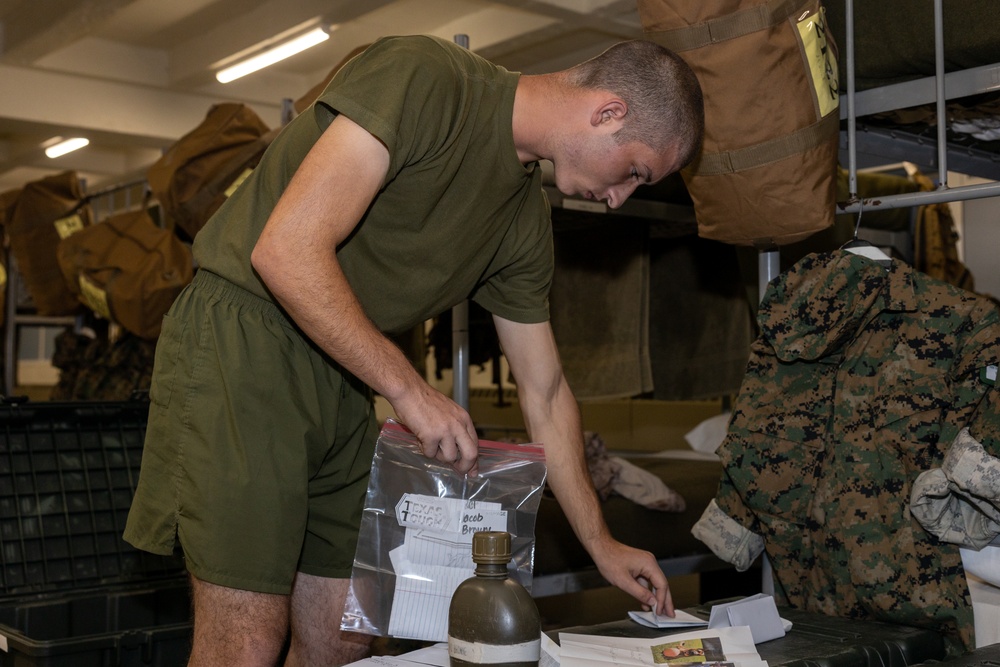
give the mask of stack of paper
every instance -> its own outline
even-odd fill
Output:
[[[558,656],[552,655],[554,644],[549,644],[544,647],[549,654],[546,661],[553,660],[562,667],[646,667],[658,665],[721,667],[768,667],[757,652],[749,629],[746,625],[668,635],[652,639],[641,639],[560,633],[559,637]]]
[[[413,651],[400,656],[376,656],[351,663],[344,667],[449,667],[450,663],[448,652],[448,646],[445,642]]]

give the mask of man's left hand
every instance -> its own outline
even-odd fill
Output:
[[[658,565],[654,556],[650,552],[632,548],[613,539],[609,539],[594,551],[594,559],[602,575],[610,583],[637,599],[646,610],[651,610],[658,615],[674,616],[674,607],[667,579]]]

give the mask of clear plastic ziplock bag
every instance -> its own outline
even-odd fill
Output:
[[[416,437],[391,418],[383,427],[377,441],[348,594],[341,624],[342,630],[426,641],[447,641],[448,611],[452,594],[460,583],[475,574],[471,554],[472,534],[478,530],[502,530],[511,533],[512,564],[510,575],[530,591],[534,558],[534,526],[546,476],[543,448],[538,444],[518,445],[479,440],[479,475],[472,477],[458,473],[450,466],[423,455]]]

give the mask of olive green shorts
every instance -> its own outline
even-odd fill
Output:
[[[180,545],[189,571],[199,579],[227,587],[288,595],[296,572],[342,579],[350,576],[377,433],[371,390],[317,349],[274,305],[202,269],[166,315],[157,347],[150,395],[151,405],[138,485],[125,530],[125,539],[138,548],[168,556]]]

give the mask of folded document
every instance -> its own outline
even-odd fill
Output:
[[[675,617],[670,617],[656,614],[650,611],[646,612],[629,611],[628,614],[630,618],[640,624],[648,627],[659,628],[694,627],[709,625],[707,621],[682,610],[675,610]]]
[[[779,617],[774,598],[762,593],[728,603],[713,605],[708,624],[709,629],[736,626],[748,626],[752,634],[754,643],[760,643],[784,636],[787,630],[791,628],[791,624]]]

